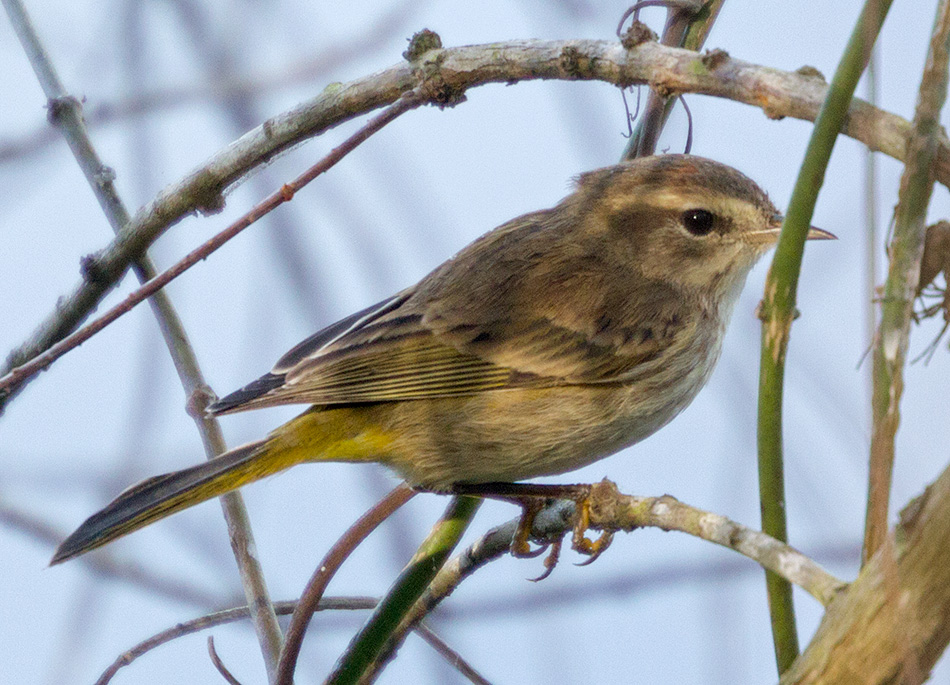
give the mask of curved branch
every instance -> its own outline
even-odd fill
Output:
[[[828,605],[848,586],[799,551],[765,534],[737,523],[723,516],[691,507],[670,496],[644,497],[621,494],[613,482],[606,479],[590,487],[590,524],[592,528],[610,531],[631,531],[643,527],[655,527],[667,531],[680,531],[736,551],[802,588],[824,605]],[[399,647],[410,630],[452,593],[463,580],[488,563],[508,552],[520,519],[515,519],[489,531],[460,554],[445,563],[423,594],[393,632],[384,648],[367,672],[376,673]],[[571,531],[574,524],[574,502],[558,500],[540,512],[533,522],[532,538],[541,543],[549,543]]]
[[[219,611],[177,624],[146,639],[118,656],[96,681],[96,685],[105,685],[110,682],[117,672],[148,652],[177,638],[220,625],[250,618],[249,608],[245,605]],[[372,609],[378,604],[378,599],[371,597],[329,597],[321,599],[319,610],[365,610]],[[275,613],[281,616],[291,614],[297,605],[297,601],[279,601],[274,603]]]
[[[248,173],[293,146],[353,118],[394,102],[402,93],[418,86],[432,102],[444,107],[460,103],[467,89],[491,83],[510,83],[535,79],[598,80],[620,86],[646,83],[662,94],[694,92],[730,99],[759,107],[771,118],[791,117],[814,120],[827,86],[812,70],[786,72],[733,59],[720,50],[705,55],[648,42],[626,48],[617,42],[586,40],[550,41],[524,40],[428,51],[412,63],[405,62],[345,84],[331,84],[313,99],[270,119],[232,143],[180,181],[168,187],[134,216],[109,246],[84,261],[83,279],[68,296],[63,297],[30,338],[10,353],[0,373],[5,373],[41,352],[77,326],[121,278],[131,261],[139,257],[163,232],[189,214],[220,211],[224,193]],[[854,99],[844,133],[895,158],[903,159],[910,125],[906,120]],[[941,136],[935,169],[936,179],[950,187],[950,143]]]
[[[783,392],[787,354],[796,310],[797,290],[805,246],[815,208],[832,152],[848,113],[857,84],[866,67],[893,0],[865,0],[813,127],[787,210],[768,276],[759,310],[761,322],[760,371],[757,430],[759,494],[763,532],[783,541],[788,541],[786,517],[783,441]],[[789,584],[773,573],[767,573],[765,578],[776,663],[779,675],[787,670],[800,653],[792,590]]]
[[[274,679],[275,683],[292,682],[303,639],[312,616],[320,606],[325,589],[338,570],[360,544],[384,521],[417,493],[406,484],[402,482],[355,522],[325,555],[308,582],[293,613]]]

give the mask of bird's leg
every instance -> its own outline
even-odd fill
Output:
[[[572,541],[572,549],[590,558],[581,565],[590,564],[605,551],[612,540],[612,533],[604,531],[597,540],[590,540],[586,536],[590,521],[590,502],[591,486],[582,484],[569,485],[510,483],[455,484],[451,489],[455,494],[476,496],[512,502],[522,507],[522,515],[512,541],[511,549],[513,556],[520,557],[538,556],[547,546],[535,551],[530,550],[529,540],[534,521],[538,513],[550,500],[565,499],[575,502],[575,512]],[[557,562],[560,546],[559,540],[545,560],[546,570],[541,579],[550,574]]]
[[[590,557],[579,565],[588,565],[597,559],[611,544],[613,537],[613,533],[608,531],[602,531],[600,537],[593,541],[586,537],[586,532],[589,528],[591,503],[590,498],[590,487],[588,486],[586,496],[581,500],[574,500],[577,511],[572,540],[572,548],[579,553],[587,555]]]
[[[518,558],[532,558],[538,556],[548,547],[547,543],[532,551],[529,540],[537,514],[547,505],[547,500],[539,497],[511,498],[505,498],[505,500],[518,504],[522,507],[522,513],[510,546],[512,555]]]

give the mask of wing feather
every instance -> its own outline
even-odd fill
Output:
[[[369,309],[351,317],[348,325],[334,324],[335,331],[328,335],[322,331],[299,345],[281,359],[275,370],[212,405],[210,411],[219,414],[261,407],[300,403],[329,405],[410,400],[468,395],[482,391],[523,385],[533,380],[526,375],[457,349],[441,340],[421,324],[421,316],[403,314],[395,307],[375,317]],[[322,344],[314,344],[313,340],[322,340]]]
[[[577,234],[577,226],[559,213],[561,206],[514,220],[479,239],[413,287],[318,332],[283,356],[273,371],[212,406],[211,412],[222,413],[266,406],[299,403],[326,405],[414,400],[467,395],[491,390],[628,382],[663,365],[683,332],[695,325],[688,313],[697,311],[696,302],[687,303],[680,292],[606,260],[597,235]],[[540,258],[560,253],[561,259]]]
[[[508,386],[515,375],[512,370],[461,352],[439,341],[432,334],[421,334],[350,347],[324,357],[318,356],[292,370],[287,376],[284,385],[279,392],[287,398],[291,395],[301,402],[328,403],[374,402],[455,396]]]

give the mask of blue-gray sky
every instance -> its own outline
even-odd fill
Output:
[[[266,372],[281,353],[314,330],[414,282],[472,239],[509,218],[556,203],[577,173],[616,162],[623,148],[624,114],[618,90],[606,84],[556,82],[477,88],[460,107],[412,112],[369,141],[321,180],[169,287],[209,381],[221,395]],[[428,26],[450,46],[523,38],[611,38],[624,3],[504,1],[396,3],[349,2],[344,9],[317,2],[27,2],[67,89],[84,98],[94,142],[117,174],[119,191],[133,210],[258,122],[312,96],[330,82],[348,80],[397,63],[412,32]],[[621,536],[594,565],[577,569],[569,552],[551,578],[536,585],[540,561],[503,559],[468,580],[430,624],[492,682],[612,682],[707,683],[772,682],[774,669],[762,574],[750,561],[683,535],[646,531]],[[125,487],[147,476],[195,463],[204,456],[175,374],[148,308],[140,308],[62,359],[10,405],[0,422],[0,502],[66,533]],[[787,373],[786,454],[791,542],[848,580],[856,573],[864,512],[868,442],[867,366],[857,367],[867,345],[863,147],[853,140],[839,140],[813,222],[841,237],[807,249]],[[81,560],[48,570],[52,546],[6,523],[1,526],[0,669],[11,682],[88,683],[132,644],[209,607],[94,575]],[[754,313],[767,269],[767,259],[754,272],[736,309],[721,361],[706,391],[665,430],[624,452],[554,482],[615,480],[626,493],[674,496],[753,526],[759,524],[754,441],[760,327]],[[0,238],[5,248],[0,280],[0,352],[18,344],[78,279],[78,258],[107,244],[111,232],[64,143],[56,138],[0,159]],[[295,598],[325,550],[395,480],[379,466],[303,466],[244,490],[273,597]],[[744,60],[789,70],[811,64],[830,78],[861,6],[858,1],[800,4],[729,0],[707,44]],[[694,152],[736,166],[766,188],[779,207],[786,206],[811,125],[770,119],[749,106],[693,95]],[[219,507],[210,502],[113,544],[105,554],[195,586],[218,607],[239,599],[240,590]],[[948,353],[943,345],[929,364],[909,367],[892,501],[901,507],[944,468],[950,439],[944,406]],[[365,544],[332,584],[330,594],[381,594],[446,504],[444,497],[420,496]],[[231,193],[222,215],[187,218],[159,240],[151,254],[166,267],[314,161],[359,124],[352,123],[295,149]],[[880,106],[911,119],[933,15],[930,3],[896,2],[881,37]],[[0,19],[0,145],[29,141],[45,127],[44,97],[7,22]],[[117,683],[214,682],[202,634],[160,648],[119,674]],[[352,615],[315,618],[297,682],[320,680],[361,620]],[[242,683],[264,682],[261,660],[252,631],[245,625],[214,629],[218,652]],[[412,637],[380,682],[460,682],[420,640]],[[222,420],[231,445],[259,438],[295,411],[264,410]],[[877,213],[880,227],[889,222],[902,166],[880,156]],[[211,89],[233,78],[262,81],[242,109],[214,99]],[[144,94],[161,95],[145,115],[98,121],[93,114],[105,105],[120,106]],[[468,538],[516,514],[511,506],[485,505]],[[821,614],[816,602],[798,593],[801,640],[806,643]],[[676,151],[684,145],[686,119],[678,109],[660,147]],[[913,331],[911,357],[924,348],[940,327],[934,321]],[[948,215],[947,190],[937,187],[930,216]],[[659,30],[662,11],[644,15]],[[128,276],[110,304],[133,286]]]

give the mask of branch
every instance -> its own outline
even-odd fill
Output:
[[[679,531],[736,551],[803,589],[824,605],[829,604],[846,585],[828,573],[808,557],[783,542],[717,514],[695,508],[667,495],[659,497],[641,497],[621,494],[613,483],[605,479],[592,487],[591,502],[591,527],[612,531],[631,531],[643,527],[655,527],[665,531]]]
[[[220,658],[215,648],[213,636],[209,636],[207,640],[207,648],[212,664],[229,685],[241,685],[240,681],[237,680]]]
[[[903,388],[903,369],[909,342],[910,322],[919,279],[926,229],[926,217],[934,182],[932,167],[938,154],[938,142],[943,133],[938,119],[947,96],[948,62],[950,55],[950,2],[940,0],[929,50],[919,89],[918,101],[896,208],[894,232],[889,251],[890,263],[882,301],[881,319],[874,345],[872,380],[872,430],[869,472],[869,484],[863,557],[865,561],[875,554],[886,536],[896,434],[899,424],[899,405]]]
[[[220,625],[250,618],[247,605],[214,612],[189,621],[179,623],[172,627],[148,638],[121,654],[98,678],[95,685],[106,685],[120,669],[128,665],[146,653],[175,639]],[[320,601],[319,610],[366,610],[374,608],[378,602],[377,598],[367,597],[327,597]],[[295,601],[274,602],[274,608],[277,615],[287,615],[293,612],[297,604]]]
[[[809,646],[781,680],[782,685],[813,683],[919,683],[924,681],[950,640],[950,530],[950,470],[948,466],[934,483],[903,510],[900,523],[846,591],[833,600]]]
[[[355,522],[331,548],[323,558],[307,584],[295,609],[288,629],[275,676],[275,683],[292,683],[302,642],[313,613],[320,607],[324,591],[342,564],[352,553],[379,525],[417,493],[406,484],[402,482]]]
[[[419,623],[415,628],[415,632],[441,656],[463,676],[476,685],[491,685],[488,681],[483,677],[455,650],[450,647],[435,633],[423,623]]]
[[[680,531],[736,551],[802,588],[824,605],[828,605],[847,585],[828,573],[808,557],[782,542],[716,514],[689,506],[670,496],[642,497],[621,494],[614,483],[606,479],[590,487],[590,523],[592,528],[613,532],[622,531],[630,532],[641,527],[655,527],[667,531]],[[491,530],[461,553],[445,564],[425,592],[403,619],[367,673],[376,673],[399,647],[410,630],[455,590],[461,582],[486,564],[508,552],[519,521],[515,519]],[[574,523],[574,502],[560,500],[538,513],[532,529],[532,538],[541,543],[549,543],[571,531]]]
[[[115,660],[98,678],[94,685],[108,685],[121,668],[128,666],[140,657],[158,647],[179,638],[218,626],[243,620],[249,618],[248,606],[240,606],[219,611],[177,624],[146,639],[118,656]],[[420,625],[416,629],[421,638],[428,644],[454,668],[471,681],[478,683],[485,682],[469,664],[455,651],[448,647],[442,639],[426,626]],[[363,596],[346,596],[344,597],[324,597],[319,602],[318,611],[353,611],[370,610],[378,606],[378,598]],[[273,604],[277,615],[283,616],[292,614],[298,606],[298,601],[280,601]]]
[[[703,55],[650,42],[627,48],[611,41],[547,41],[527,40],[428,51],[413,63],[403,63],[345,84],[331,84],[321,94],[291,110],[270,119],[237,140],[179,182],[166,188],[132,218],[112,243],[84,263],[83,280],[57,304],[30,339],[11,352],[0,372],[5,373],[40,353],[75,328],[116,284],[130,263],[172,225],[191,213],[220,211],[224,193],[247,174],[289,148],[357,116],[393,103],[402,93],[420,85],[427,96],[444,106],[459,103],[467,89],[481,85],[542,79],[598,80],[624,87],[645,82],[663,94],[693,92],[727,98],[759,107],[771,118],[792,117],[813,121],[824,97],[827,85],[811,71],[785,72],[732,59],[721,50]],[[854,99],[843,132],[897,159],[903,159],[910,127],[906,120]],[[950,187],[950,144],[942,136],[936,169],[937,179]]]
[[[424,103],[414,90],[405,94],[396,102],[371,120],[296,179],[286,184],[259,203],[243,216],[160,274],[154,276],[101,316],[53,345],[45,351],[0,377],[0,403],[16,393],[31,379],[69,351],[74,349],[149,297],[155,297],[169,283],[190,268],[207,257],[241,232],[280,205],[291,200],[296,192],[327,171],[373,134],[405,112]],[[204,416],[203,408],[195,415]]]
[[[81,102],[65,90],[20,0],[3,0],[4,6],[48,100],[51,122],[59,126],[109,222],[120,237],[129,224],[129,215],[114,186],[115,172],[101,161],[89,137],[83,120]],[[239,493],[233,492],[220,498],[247,603],[252,609],[252,617],[269,675],[276,668],[281,642],[280,629],[270,601],[260,564],[253,552],[254,542],[247,513]],[[209,394],[195,354],[176,311],[166,293],[158,293],[151,300],[152,308],[189,402],[193,403]],[[208,458],[224,453],[226,447],[219,425],[201,412],[194,412],[193,417]],[[130,257],[139,280],[145,281],[155,276],[155,269],[144,248]],[[54,328],[40,334],[51,344],[68,333],[79,321],[58,317]],[[93,277],[94,269],[86,269],[85,274],[101,298],[112,286]],[[93,297],[89,304],[97,304]]]

